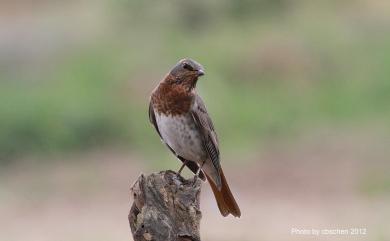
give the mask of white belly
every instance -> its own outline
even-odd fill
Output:
[[[156,113],[156,121],[161,135],[164,141],[180,156],[188,160],[199,162],[202,160],[204,160],[205,154],[199,133],[192,118],[189,114],[184,116],[170,116],[160,115]]]

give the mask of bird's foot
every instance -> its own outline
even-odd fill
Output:
[[[193,179],[193,187],[195,185],[198,179],[199,175],[201,171],[201,167],[199,167]]]

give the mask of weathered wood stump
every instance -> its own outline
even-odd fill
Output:
[[[187,180],[172,171],[163,171],[158,173],[154,173],[148,176],[141,174],[137,180],[131,188],[131,194],[134,200],[128,217],[132,234],[135,241],[200,241],[200,234],[199,234],[201,214],[200,209],[200,199],[201,181],[192,179]]]

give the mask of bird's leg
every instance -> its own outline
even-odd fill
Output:
[[[197,180],[201,170],[205,162],[205,159],[200,166],[199,166],[197,171],[194,177],[193,185],[194,184],[195,184]]]
[[[184,160],[182,165],[177,173],[177,177],[178,176],[182,173],[181,172],[185,166],[187,164],[188,160]]]

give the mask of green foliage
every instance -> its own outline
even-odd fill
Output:
[[[1,76],[0,87],[0,161],[9,160],[17,155],[33,152],[44,153],[80,149],[108,145],[132,145],[146,152],[160,144],[147,119],[148,94],[176,61],[183,57],[193,57],[206,67],[206,76],[199,81],[199,92],[204,97],[221,137],[222,145],[228,147],[255,145],[263,139],[278,136],[288,136],[320,125],[354,125],[364,123],[388,122],[390,118],[390,94],[389,70],[390,62],[389,31],[380,31],[370,34],[372,29],[352,22],[355,16],[341,16],[334,11],[336,3],[313,5],[306,1],[292,6],[290,1],[229,1],[227,5],[220,1],[206,1],[192,2],[174,1],[170,4],[147,1],[118,1],[114,3],[107,2],[110,28],[105,33],[105,38],[91,41],[87,46],[71,49],[57,58],[53,68],[36,73],[15,71]],[[374,24],[368,16],[359,16],[363,24]],[[339,12],[347,11],[350,6],[341,5]]]

